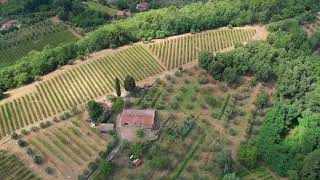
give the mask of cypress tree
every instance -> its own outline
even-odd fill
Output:
[[[121,92],[120,81],[117,77],[115,80],[115,88],[117,96],[120,97],[121,96]]]

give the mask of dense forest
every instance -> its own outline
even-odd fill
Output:
[[[206,2],[209,0],[169,0],[171,1],[165,0],[146,0],[144,1],[150,3],[151,9],[155,9],[162,8],[170,6],[181,7],[197,2]],[[115,7],[122,10],[128,9],[132,12],[138,11],[136,9],[136,4],[142,1],[138,0],[97,0],[102,4],[108,6]]]
[[[92,10],[86,7],[86,5],[79,0],[11,0],[6,3],[0,6],[0,16],[5,18],[1,21],[4,21],[10,19],[17,19],[22,22],[23,26],[27,26],[57,15],[63,20],[69,21],[74,25],[82,28],[100,25],[104,24],[110,17],[106,14]]]
[[[266,42],[251,42],[245,46],[239,45],[234,51],[213,55],[211,52],[202,51],[199,57],[199,65],[210,73],[214,78],[227,81],[229,83],[236,83],[240,75],[247,75],[254,74],[257,80],[268,82],[277,82],[273,106],[266,115],[263,126],[256,139],[248,144],[258,149],[259,158],[271,166],[271,168],[281,176],[289,176],[289,179],[320,179],[320,173],[319,168],[320,128],[319,79],[319,73],[320,61],[319,54],[313,52],[320,48],[319,44],[320,40],[317,32],[309,40],[306,33],[303,29],[298,19],[289,19],[273,23],[268,26],[268,30],[272,33]]]

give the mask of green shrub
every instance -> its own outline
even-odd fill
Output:
[[[161,85],[162,84],[162,80],[160,78],[156,78],[155,81],[155,82],[157,85]]]
[[[17,142],[18,146],[22,147],[26,147],[28,144],[26,141],[22,140],[18,140]]]
[[[33,157],[33,161],[34,163],[39,165],[43,163],[43,157],[38,155],[37,155]]]
[[[98,164],[95,162],[90,162],[88,166],[88,170],[89,168],[91,171],[95,171],[98,167]]]
[[[37,132],[39,129],[39,127],[35,126],[33,126],[33,128],[32,126],[30,130],[33,132]]]
[[[45,172],[49,175],[55,174],[54,173],[54,169],[50,167],[47,167],[45,170]]]
[[[23,129],[22,131],[21,129],[21,133],[24,135],[27,135],[31,133],[27,130]]]
[[[212,106],[210,107],[215,107],[217,103],[216,97],[214,96],[207,96],[205,99],[208,105]]]
[[[11,139],[14,139],[15,140],[19,138],[19,135],[15,132],[14,131],[11,135]]]
[[[241,144],[238,150],[237,157],[238,161],[244,166],[248,168],[254,168],[256,164],[257,158],[257,148],[253,146],[242,144]]]
[[[205,75],[201,75],[198,80],[198,83],[201,84],[208,84],[209,82],[209,80],[207,76]]]
[[[182,72],[178,71],[177,71],[173,74],[177,77],[182,77],[183,76]]]
[[[138,128],[136,131],[136,135],[141,138],[144,136],[144,130],[142,128]]]
[[[231,128],[229,131],[229,134],[232,136],[236,136],[238,134],[237,131]]]
[[[27,148],[26,151],[27,154],[31,156],[34,155],[34,150],[33,152],[32,148]]]
[[[266,107],[268,100],[268,94],[264,92],[262,92],[257,95],[256,104],[259,109],[261,109],[265,107]]]
[[[170,75],[169,74],[165,75],[166,80],[170,81],[174,78]]]
[[[221,84],[220,83],[219,88],[222,92],[227,92],[228,90],[228,89],[227,85],[223,84]]]

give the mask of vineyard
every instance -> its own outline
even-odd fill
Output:
[[[17,60],[28,54],[30,51],[35,50],[37,51],[43,49],[47,44],[54,47],[62,43],[66,43],[71,42],[76,40],[76,37],[69,31],[68,31],[66,26],[58,23],[53,23],[49,21],[45,21],[36,24],[32,26],[26,28],[22,28],[16,31],[11,32],[4,35],[0,35],[0,66],[8,65],[13,63]]]
[[[6,49],[17,45],[21,43],[28,42],[28,41],[38,39],[39,37],[47,35],[52,33],[66,30],[67,28],[64,24],[53,23],[49,21],[44,21],[31,26],[26,28],[22,28],[18,30],[7,33],[3,35],[0,35],[0,49]]]
[[[46,167],[50,167],[54,169],[56,173],[57,177],[65,178],[71,175],[74,180],[78,174],[88,167],[88,164],[96,159],[100,151],[105,149],[107,142],[111,140],[111,135],[102,136],[86,125],[83,120],[79,120],[73,119],[74,120],[64,123],[64,122],[55,127],[51,127],[47,130],[43,131],[40,131],[36,134],[34,136],[26,137],[26,141],[30,144],[29,147],[36,152],[34,153],[45,158],[45,165],[39,166],[44,172]]]
[[[97,60],[89,62],[66,71],[48,80],[42,81],[36,85],[36,90],[23,96],[4,103],[0,105],[0,138],[5,137],[15,131],[32,124],[45,119],[62,112],[67,111],[78,105],[82,104],[87,100],[113,93],[114,89],[114,80],[117,76],[122,82],[127,75],[131,75],[137,80],[141,80],[145,78],[162,72],[164,69],[145,49],[140,46],[135,46]]]
[[[0,150],[0,176],[2,180],[13,180],[17,179],[32,180],[37,179],[37,178],[31,171],[26,168],[20,159],[14,155],[2,150]]]
[[[169,70],[176,68],[184,64],[195,61],[200,50],[207,50],[211,51],[218,52],[225,49],[229,47],[233,47],[237,42],[242,43],[247,41],[255,35],[256,31],[255,29],[246,28],[244,29],[225,29],[210,31],[202,33],[188,35],[183,37],[172,39],[153,44],[149,46],[150,49],[160,60]]]

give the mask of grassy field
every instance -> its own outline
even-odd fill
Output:
[[[111,135],[107,134],[103,136],[88,126],[82,118],[76,117],[70,121],[62,122],[39,132],[28,135],[23,138],[30,144],[29,147],[34,150],[37,155],[44,157],[45,163],[38,167],[44,172],[46,167],[50,167],[54,169],[54,174],[50,176],[60,179],[64,179],[70,176],[74,179],[76,179],[78,174],[88,167],[88,164],[93,161],[98,157],[98,153],[102,150],[104,150],[107,144],[111,139]]]
[[[14,63],[21,58],[26,55],[31,51],[33,50],[38,51],[42,50],[46,45],[49,45],[54,47],[59,45],[63,43],[68,43],[76,40],[77,39],[71,32],[66,30],[66,31],[57,32],[47,35],[41,37],[37,39],[28,41],[29,42],[22,43],[16,46],[6,49],[0,50],[0,55],[1,53],[0,60],[0,68]]]
[[[116,14],[117,10],[111,8],[106,6],[104,6],[94,1],[87,1],[86,3],[90,9],[95,10],[95,11],[105,13],[109,15],[110,16],[114,16]]]
[[[38,179],[30,170],[26,168],[22,161],[17,157],[14,155],[2,150],[0,150],[0,175],[1,179],[6,180],[22,179],[27,180],[33,180]]]
[[[200,33],[188,35],[178,38],[162,41],[158,43],[153,44],[149,46],[150,49],[160,60],[168,69],[172,69],[177,68],[182,65],[187,63],[194,62],[197,58],[197,54],[202,50],[208,50],[214,52],[218,52],[223,50],[227,48],[233,47],[237,43],[243,43],[251,39],[256,33],[255,29],[245,28],[241,29],[227,29],[217,30]]]

